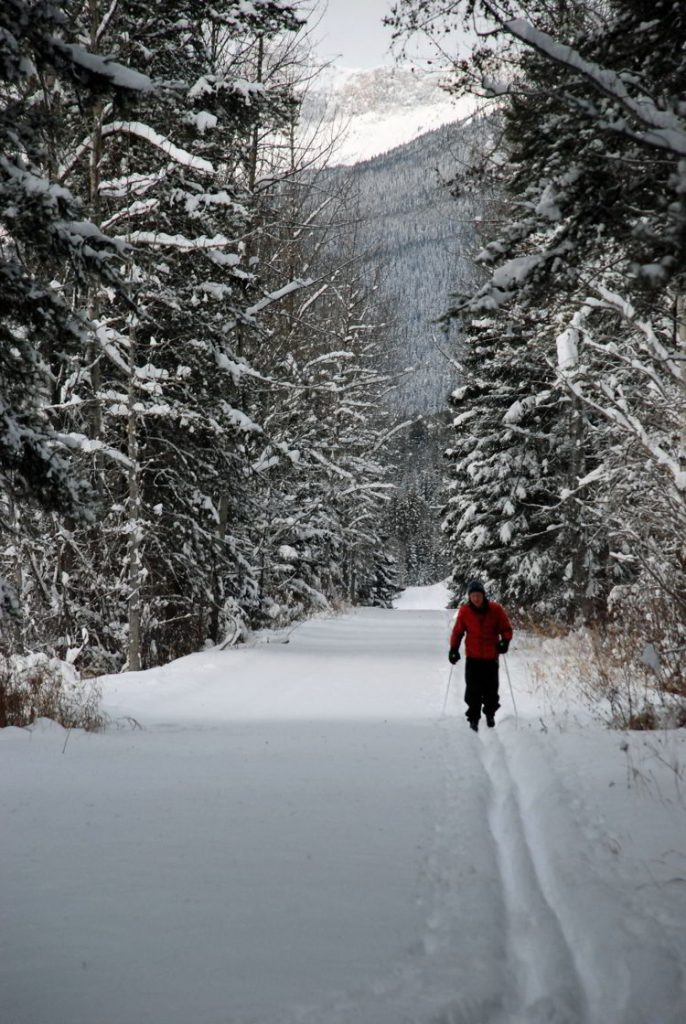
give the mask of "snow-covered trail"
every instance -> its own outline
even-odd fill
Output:
[[[150,672],[111,677],[105,684],[106,705],[115,719],[134,718],[143,728],[67,736],[55,725],[0,732],[0,983],[2,1024],[631,1024],[681,1024],[685,1018],[686,826],[671,761],[685,754],[681,736],[628,740],[590,725],[580,711],[554,717],[532,682],[531,664],[551,655],[530,637],[517,637],[508,660],[520,718],[515,719],[505,677],[498,729],[472,734],[463,720],[461,663],[453,673],[446,717],[441,714],[449,678],[445,646],[452,614],[441,609],[440,592],[408,592],[396,611],[369,610],[304,624],[291,635],[249,649],[205,652]],[[627,765],[645,785],[627,787]]]

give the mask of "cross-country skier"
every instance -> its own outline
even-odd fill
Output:
[[[465,701],[468,707],[466,714],[471,730],[477,731],[482,707],[489,727],[495,726],[495,713],[499,706],[498,658],[500,653],[506,653],[513,634],[512,625],[504,608],[498,603],[487,598],[483,584],[478,580],[473,580],[467,586],[468,601],[460,606],[450,639],[449,662],[454,665],[460,658],[459,648],[462,638],[466,633]]]

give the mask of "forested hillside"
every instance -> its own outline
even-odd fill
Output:
[[[456,328],[448,341],[437,320],[445,313],[450,293],[468,287],[475,279],[474,257],[477,245],[476,225],[482,208],[478,196],[468,194],[456,199],[450,190],[456,174],[470,164],[485,129],[478,123],[454,122],[372,160],[354,166],[348,173],[359,198],[359,241],[368,280],[376,282],[379,301],[392,327],[388,366],[396,372],[411,367],[413,371],[402,378],[392,396],[393,405],[405,416],[436,413],[445,409],[446,398],[457,378],[448,355],[454,351]]]
[[[460,380],[454,358],[459,346],[459,325],[439,323],[455,290],[463,290],[476,280],[475,251],[478,241],[477,230],[483,202],[478,192],[467,191],[458,198],[451,192],[456,174],[472,165],[482,147],[487,125],[478,120],[448,124],[390,152],[350,168],[330,172],[348,183],[357,202],[358,220],[356,232],[364,276],[374,291],[375,308],[388,326],[385,335],[389,345],[380,354],[391,381],[383,400],[389,409],[408,425],[393,437],[391,479],[396,488],[391,496],[386,520],[390,549],[398,562],[399,581],[404,585],[427,584],[445,577],[450,570],[440,529],[445,470],[443,453],[449,442],[447,399]]]

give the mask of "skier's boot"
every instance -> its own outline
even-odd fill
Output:
[[[478,720],[475,720],[469,719],[469,723],[470,729],[476,732],[478,731]]]
[[[486,713],[486,720],[488,728],[493,728],[495,725],[495,720],[494,713]]]

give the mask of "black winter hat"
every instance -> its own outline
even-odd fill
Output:
[[[485,595],[485,589],[482,583],[478,580],[473,580],[468,583],[467,589],[467,593],[468,595],[474,592],[480,592]]]

